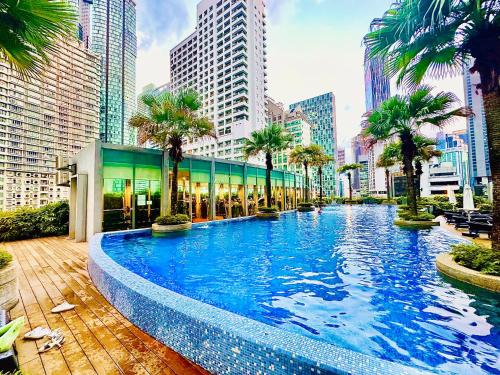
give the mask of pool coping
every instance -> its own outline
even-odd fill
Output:
[[[187,358],[211,372],[232,374],[270,372],[277,374],[303,373],[326,374],[416,374],[429,373],[424,370],[385,360],[277,328],[182,295],[155,284],[132,272],[117,263],[102,250],[101,243],[103,237],[135,233],[148,233],[150,228],[94,234],[89,243],[89,256],[88,269],[90,277],[98,289],[123,315],[140,328]],[[216,225],[236,221],[250,220],[254,217],[247,217],[213,222],[196,223],[192,226]],[[165,318],[158,319],[163,325],[159,327],[146,319],[140,319],[144,316],[154,319],[162,314],[173,319],[165,326]],[[192,330],[201,336],[194,338]],[[137,305],[141,306],[141,311],[137,311]]]

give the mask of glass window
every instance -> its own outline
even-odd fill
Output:
[[[193,222],[201,222],[210,220],[211,216],[210,191],[211,163],[212,162],[192,159],[191,162],[191,181],[192,211]]]

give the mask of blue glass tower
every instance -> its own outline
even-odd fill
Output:
[[[128,126],[128,121],[136,110],[136,101],[135,84],[137,45],[136,32],[136,3],[132,0],[93,0],[90,36],[90,48],[101,56],[102,61],[100,107],[100,138],[105,142],[120,144],[136,144],[136,131]]]
[[[313,126],[311,130],[311,135],[312,143],[322,146],[326,154],[335,158],[335,152],[337,145],[336,119],[335,98],[334,93],[330,92],[322,95],[307,99],[294,103],[289,106],[290,110],[294,110],[299,106],[306,115]],[[324,168],[323,185],[326,197],[335,195],[335,189],[336,185],[334,164],[332,162]],[[317,182],[315,178],[312,185],[317,188]]]

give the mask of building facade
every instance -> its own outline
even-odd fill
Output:
[[[480,78],[477,72],[473,74],[469,71],[471,64],[464,67],[464,78],[465,104],[472,109],[474,115],[467,118],[467,127],[469,154],[470,185],[479,193],[485,192],[488,184],[491,180],[491,173],[488,144],[487,126],[481,90],[478,86],[480,83]]]
[[[336,115],[335,98],[334,93],[330,92],[325,94],[294,103],[289,106],[290,110],[292,111],[299,107],[307,117],[312,126],[311,135],[311,142],[320,145],[324,150],[326,154],[334,158],[337,145],[337,134]],[[334,196],[336,192],[336,176],[334,164],[332,162],[324,168],[323,181],[323,187],[326,196]],[[313,188],[318,190],[317,182],[314,178]]]
[[[378,108],[380,104],[390,97],[390,80],[384,73],[384,60],[379,57],[370,57],[370,49],[366,46],[365,51],[364,67],[365,73],[365,107],[367,112]],[[367,155],[368,177],[368,187],[369,193],[375,195],[386,194],[386,186],[384,170],[376,167],[377,161],[379,157],[382,153],[386,142],[378,141],[369,149]],[[380,26],[381,19],[377,18],[370,23],[370,32],[376,31]]]
[[[206,138],[193,140],[184,145],[187,153],[199,155],[220,157],[228,159],[243,160],[242,144],[244,139],[249,137],[253,131],[263,128],[266,123],[266,100],[265,95],[267,88],[266,17],[264,0],[235,0],[231,1],[211,0],[202,0],[197,6],[197,22],[196,31],[190,35],[170,51],[171,75],[171,88],[174,92],[180,89],[189,88],[195,89],[200,95],[203,105],[201,113],[214,123],[218,140]]]
[[[10,210],[22,206],[39,207],[68,197],[67,187],[58,186],[57,157],[70,157],[78,152],[91,141],[99,137],[99,108],[100,58],[87,50],[83,44],[75,39],[61,42],[56,53],[51,53],[50,58],[51,63],[44,70],[42,77],[28,82],[21,80],[6,62],[0,62],[0,210]]]
[[[136,5],[134,0],[93,0],[91,6],[91,25],[89,33],[90,48],[101,57],[100,125],[100,137],[103,141],[118,144],[134,145],[136,141],[136,131],[128,125],[128,121],[136,113],[136,90],[135,92],[137,43],[136,32]],[[83,4],[88,4],[89,1],[82,0]],[[80,7],[80,15],[85,8]]]
[[[167,153],[159,150],[129,147],[107,144],[97,141],[88,146],[72,158],[71,163],[76,164],[76,173],[71,176],[70,216],[69,235],[77,241],[85,241],[98,232],[150,227],[157,216],[169,213],[172,164]],[[195,222],[226,219],[254,215],[258,208],[267,204],[265,191],[266,179],[266,171],[264,167],[242,162],[188,155],[179,165],[178,184],[178,207]],[[304,180],[301,175],[288,171],[273,170],[271,176],[271,203],[281,211],[295,208],[304,199]]]
[[[294,172],[303,173],[303,168],[294,164],[290,164],[289,157],[292,150],[297,146],[309,146],[311,143],[311,125],[303,112],[298,107],[295,111],[287,111],[284,117],[284,128],[294,137],[291,145],[288,149],[278,152],[273,155],[273,163],[274,167],[283,170],[289,170]],[[310,171],[311,176],[315,172]]]

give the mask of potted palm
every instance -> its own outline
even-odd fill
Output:
[[[338,173],[342,174],[346,174],[348,178],[349,194],[349,201],[345,201],[345,203],[355,203],[352,198],[352,171],[354,171],[362,168],[363,167],[361,164],[353,163],[351,164],[346,164],[342,166],[338,169]]]
[[[167,92],[161,94],[147,93],[141,99],[148,108],[148,115],[137,114],[130,119],[129,124],[140,130],[144,142],[149,141],[154,145],[168,153],[172,163],[172,173],[170,207],[170,216],[166,215],[166,208],[162,207],[163,216],[157,226],[171,226],[176,229],[180,225],[187,227],[187,223],[181,223],[179,212],[178,195],[178,167],[183,159],[183,151],[182,146],[187,140],[205,137],[215,137],[214,126],[207,118],[198,116],[197,112],[201,107],[202,103],[197,92],[191,89],[181,90],[175,94]]]
[[[321,146],[314,144],[305,147],[301,145],[297,146],[291,151],[289,159],[290,163],[298,166],[303,167],[305,179],[305,198],[304,202],[299,203],[297,209],[299,212],[303,212],[314,211],[315,209],[314,205],[311,201],[310,185],[309,172],[309,166],[311,166],[316,158],[322,153]]]
[[[271,182],[271,172],[273,169],[273,165],[272,160],[274,152],[278,152],[287,149],[293,140],[292,135],[287,132],[284,127],[278,124],[272,124],[262,129],[252,132],[251,137],[245,140],[243,151],[246,159],[248,160],[251,156],[257,156],[262,153],[265,155],[266,171],[266,207],[261,207],[256,214],[256,217],[261,218],[279,218],[279,213],[276,207],[272,205]]]
[[[17,270],[11,254],[4,250],[0,248],[0,309],[5,310],[9,310],[13,308],[17,303],[19,298],[18,295],[18,283]]]
[[[152,227],[153,234],[160,234],[188,230],[192,228],[192,223],[188,215],[182,214],[177,214],[175,215],[171,215],[161,216],[156,218],[155,222]]]

